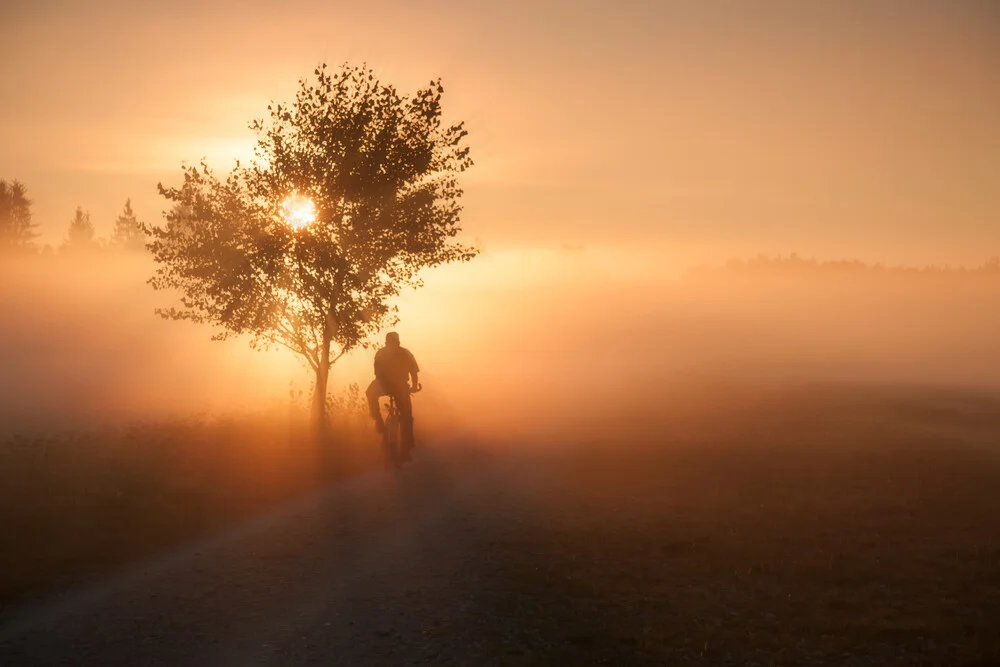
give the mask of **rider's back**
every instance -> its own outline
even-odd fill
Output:
[[[407,348],[387,346],[379,349],[376,353],[374,361],[375,375],[386,388],[393,388],[400,389],[408,385],[408,379],[411,373],[415,373],[419,371],[413,354]]]

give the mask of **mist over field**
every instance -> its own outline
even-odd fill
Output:
[[[155,307],[175,305],[144,284],[154,268],[152,262],[142,255],[108,252],[93,256],[4,258],[0,303],[4,316],[0,332],[4,380],[0,388],[1,417],[8,428],[45,429],[104,421],[159,418],[216,409],[227,410],[246,409],[288,389],[286,378],[267,374],[267,355],[253,355],[245,345],[211,343],[211,329],[164,320],[154,313]],[[267,386],[284,378],[285,387]]]
[[[667,407],[712,400],[710,388],[730,385],[760,387],[799,382],[915,383],[967,387],[1000,386],[1000,270],[993,263],[974,269],[891,269],[859,263],[759,257],[710,268],[676,268],[672,275],[629,274],[598,252],[583,249],[487,251],[477,262],[428,271],[424,289],[401,296],[399,332],[420,363],[425,391],[416,400],[418,424],[435,422],[502,438],[582,428],[606,419],[641,420]],[[75,424],[287,408],[290,390],[309,396],[312,380],[307,368],[286,351],[255,352],[241,339],[213,342],[209,326],[160,319],[153,311],[172,302],[145,284],[153,264],[142,255],[105,252],[89,257],[5,258],[0,271],[0,368],[0,414],[5,430],[49,430]],[[371,350],[358,350],[334,365],[331,392],[371,380]]]
[[[1000,120],[1000,2],[670,2],[663,0],[416,3],[216,0],[170,4],[37,0],[0,6],[0,313],[0,666],[88,665],[621,665],[986,667],[1000,665]],[[379,406],[367,404],[378,353]],[[253,350],[252,337],[288,347]]]

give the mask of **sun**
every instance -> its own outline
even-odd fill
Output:
[[[315,204],[307,197],[294,193],[282,201],[282,210],[285,221],[295,229],[302,229],[315,221],[317,214]]]

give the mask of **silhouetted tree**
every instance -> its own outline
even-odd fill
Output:
[[[142,225],[138,220],[131,206],[131,200],[127,199],[122,212],[116,219],[110,242],[111,247],[132,251],[145,250],[145,236]]]
[[[93,250],[97,248],[97,243],[95,239],[95,231],[93,225],[90,220],[90,214],[78,206],[76,209],[74,217],[70,222],[66,238],[61,246],[61,250],[71,252],[80,252]]]
[[[443,126],[441,118],[442,85],[439,80],[405,98],[366,67],[345,66],[332,74],[321,64],[311,81],[303,79],[293,104],[269,104],[269,119],[253,121],[250,126],[257,134],[256,160],[249,166],[239,165],[222,181],[205,165],[183,165],[184,183],[179,187],[159,187],[161,195],[175,204],[163,227],[146,227],[158,269],[150,282],[155,289],[179,289],[183,308],[160,311],[164,317],[210,323],[221,328],[214,338],[248,333],[255,348],[279,344],[303,356],[315,373],[313,408],[318,420],[325,420],[327,384],[331,365],[348,351],[367,344],[371,335],[398,320],[390,301],[406,286],[420,286],[419,270],[446,262],[470,260],[477,252],[452,240],[460,230],[461,194],[456,177],[471,165],[463,123]],[[313,223],[294,227],[282,211],[292,195],[311,199],[316,214]]]
[[[32,201],[26,197],[26,188],[21,182],[14,180],[9,183],[4,180],[0,180],[0,251],[23,250],[35,250],[34,240],[39,235],[35,230],[36,226],[32,221],[31,207]]]

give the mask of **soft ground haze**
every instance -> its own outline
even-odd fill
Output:
[[[804,382],[847,382],[1000,388],[1000,269],[995,264],[973,271],[916,271],[856,265],[824,265],[797,259],[759,259],[709,270],[689,271],[670,281],[617,269],[585,249],[487,254],[471,263],[429,271],[425,287],[400,298],[401,338],[417,357],[425,390],[416,400],[418,434],[437,422],[504,437],[585,431],[604,419],[640,422],[680,406],[697,410],[699,393],[734,386],[757,387]],[[290,353],[251,351],[243,339],[212,343],[210,327],[158,319],[152,311],[165,300],[142,282],[151,269],[149,259],[105,252],[94,257],[39,258],[0,266],[0,307],[5,315],[0,341],[4,380],[0,388],[0,419],[8,430],[62,427],[73,423],[266,409],[286,410],[290,382],[308,398],[312,375]],[[364,387],[372,376],[371,351],[359,350],[334,365],[330,382],[336,392],[354,381]],[[708,404],[718,405],[719,396],[707,396]]]

